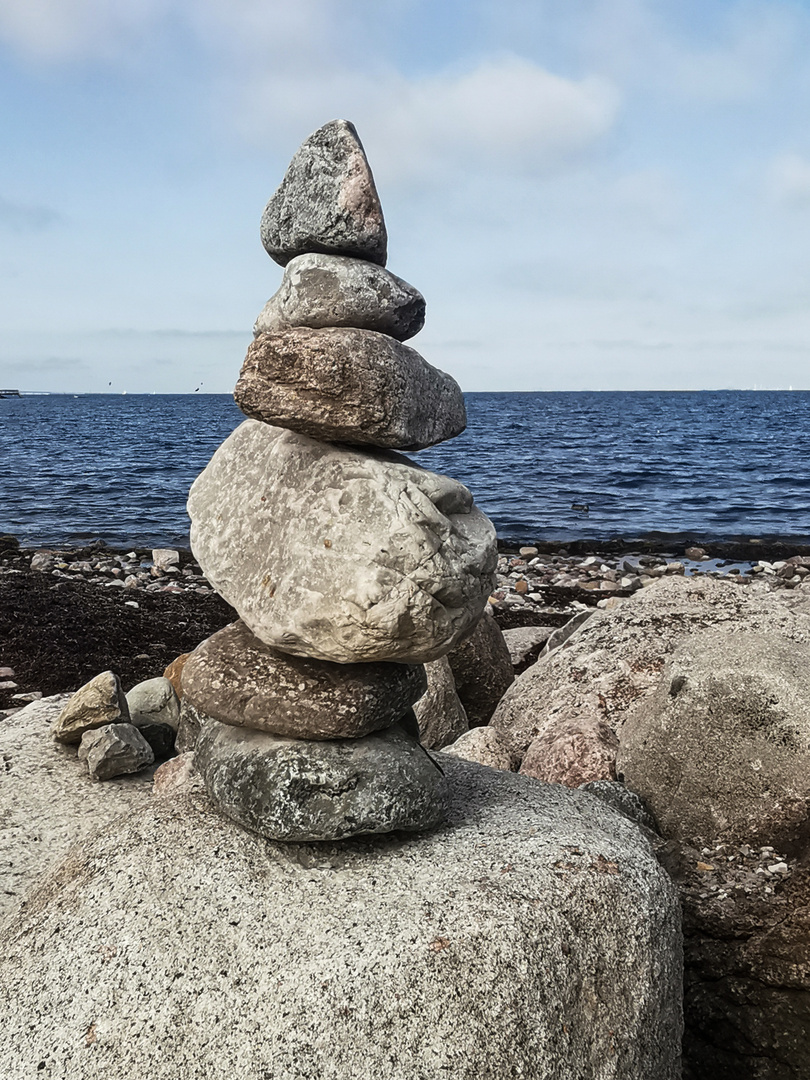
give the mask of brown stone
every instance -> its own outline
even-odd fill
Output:
[[[453,743],[444,749],[444,753],[475,763],[506,771],[515,771],[519,763],[517,758],[511,751],[508,743],[497,731],[487,726],[473,728],[463,734]]]
[[[166,668],[163,673],[163,677],[169,680],[172,684],[179,700],[183,699],[182,678],[183,669],[190,653],[183,653],[173,660]]]
[[[204,715],[233,726],[245,727],[298,739],[358,738],[394,724],[425,691],[427,682],[423,666],[392,663],[343,664],[283,654],[258,640],[240,619],[210,637],[190,655],[183,672],[186,702]]]
[[[466,712],[470,727],[482,726],[488,723],[502,697],[515,678],[510,652],[500,628],[491,615],[486,611],[471,634],[467,637],[447,655],[455,680],[457,693]]]
[[[420,742],[428,749],[441,749],[453,742],[468,729],[468,720],[463,706],[457,694],[452,670],[446,656],[424,666],[427,677],[427,692],[414,704],[414,712],[418,721]]]
[[[616,755],[619,743],[615,734],[605,723],[574,715],[550,722],[530,745],[522,762],[519,772],[547,782],[559,783],[572,788],[596,780],[614,780],[616,776]]]
[[[187,751],[167,761],[156,769],[153,779],[153,794],[158,795],[177,794],[190,788],[195,781],[202,787],[202,781],[195,772],[193,752]]]
[[[57,741],[70,744],[79,744],[85,732],[110,724],[130,722],[129,711],[120,681],[111,670],[100,674],[81,687],[69,700],[52,727],[52,735]]]
[[[234,393],[237,405],[248,416],[268,424],[287,428],[321,441],[369,445],[393,449],[421,449],[454,437],[466,428],[466,415],[463,396],[455,379],[427,363],[415,350],[382,333],[349,327],[313,328],[298,327],[269,334],[261,334],[250,344]]]

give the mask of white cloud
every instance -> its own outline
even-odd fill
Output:
[[[164,0],[128,0],[124,3],[116,0],[0,0],[0,38],[25,55],[41,61],[57,61],[90,57],[112,58],[144,36],[145,32],[172,6]]]
[[[810,161],[796,154],[786,154],[777,158],[771,165],[767,179],[767,186],[770,196],[777,204],[789,207],[802,207],[810,205]]]

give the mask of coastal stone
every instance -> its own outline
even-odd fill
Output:
[[[614,780],[601,779],[580,784],[580,789],[596,796],[623,815],[643,828],[653,832],[658,832],[658,827],[654,817],[645,803],[636,793],[631,791],[623,784]]]
[[[693,635],[668,658],[658,688],[635,707],[623,726],[618,768],[627,786],[646,800],[665,836],[697,847],[716,838],[725,843],[772,844],[792,850],[810,833],[810,643],[740,627],[732,634],[719,635],[713,631]]]
[[[207,639],[189,656],[183,675],[187,701],[198,711],[221,722],[300,739],[330,739],[342,737],[360,737],[395,723],[424,692],[428,684],[423,665],[379,663],[342,664],[288,655],[263,644],[240,619]]]
[[[57,556],[55,552],[48,550],[39,550],[32,556],[30,564],[30,569],[42,572],[48,572],[53,569]]]
[[[510,658],[515,674],[519,674],[529,666],[536,661],[543,647],[555,628],[551,626],[527,626],[508,629],[503,631],[504,640],[509,651]]]
[[[515,679],[509,650],[500,628],[491,614],[486,610],[472,632],[448,653],[448,660],[454,676],[458,696],[465,709],[470,727],[481,726],[488,723],[499,701]]]
[[[161,548],[152,550],[152,555],[153,569],[164,572],[167,572],[179,566],[180,555],[176,549]]]
[[[444,748],[444,753],[465,760],[493,768],[509,771],[515,771],[520,763],[511,750],[506,740],[490,727],[475,727],[464,733],[452,744]]]
[[[456,481],[421,469],[396,454],[362,452],[317,442],[297,433],[248,419],[230,435],[192,486],[189,499],[192,550],[212,585],[262,641],[284,652],[344,663],[389,660],[422,664],[446,654],[478,620],[491,588],[497,559],[494,528],[473,502],[470,492]]]
[[[261,335],[250,344],[233,396],[243,413],[264,423],[286,427],[318,440],[417,450],[460,435],[467,424],[463,393],[453,378],[428,364],[416,351],[390,337],[367,330],[349,328],[293,329]]]
[[[83,686],[70,698],[53,725],[52,734],[55,739],[63,743],[78,744],[85,732],[113,723],[129,722],[129,710],[119,679],[111,670],[101,673]]]
[[[137,772],[142,768],[153,763],[155,759],[154,753],[146,740],[132,724],[124,723],[114,723],[84,733],[79,747],[78,758],[87,765],[89,776],[94,780],[105,780],[123,775]]]
[[[571,618],[561,627],[556,628],[549,636],[539,656],[546,656],[566,643],[574,634],[593,614],[593,610],[585,610],[579,612]]]
[[[202,725],[206,717],[200,713],[189,703],[188,699],[184,697],[181,703],[180,716],[175,743],[175,750],[180,754],[193,751],[200,733]]]
[[[577,715],[606,723],[619,735],[630,710],[658,686],[667,657],[693,634],[713,629],[721,639],[741,629],[775,632],[788,641],[810,642],[810,621],[763,588],[753,585],[742,588],[719,579],[673,576],[662,577],[610,610],[596,610],[565,644],[540,659],[515,680],[496,710],[490,723],[506,737],[515,752],[522,756],[547,722],[570,709]]]
[[[414,706],[414,712],[418,721],[419,737],[423,746],[429,749],[439,750],[453,742],[469,727],[465,710],[457,694],[452,670],[446,656],[423,666],[427,677],[427,690]]]
[[[411,338],[423,328],[425,315],[425,299],[415,288],[376,264],[364,260],[312,253],[296,257],[287,264],[280,288],[264,307],[254,326],[254,335],[273,333],[293,327],[354,327],[381,333],[401,341]]]
[[[190,788],[196,780],[203,786],[194,766],[194,754],[192,750],[178,755],[163,763],[155,770],[152,789],[154,795],[175,795]]]
[[[534,1080],[675,1080],[680,1077],[681,990],[679,914],[675,891],[636,827],[589,795],[482,768],[442,755],[452,794],[448,824],[427,834],[367,837],[314,847],[260,842],[213,811],[202,793],[155,799],[144,813],[128,816],[86,842],[37,890],[24,910],[0,929],[0,1028],[18,1079],[35,1075],[43,1059],[54,1077],[70,1077],[79,1062],[82,1080],[147,1077],[164,1080],[194,1073],[209,1080],[238,1076],[346,1080],[530,1077]]]
[[[0,678],[7,679],[13,679],[16,677],[16,673],[14,669],[10,667],[4,666],[6,667],[0,667]]]
[[[65,856],[72,844],[124,813],[139,813],[149,804],[151,777],[148,769],[139,774],[108,781],[102,789],[91,781],[86,771],[77,767],[75,750],[46,736],[72,695],[60,694],[35,702],[6,717],[0,725],[0,759],[2,770],[0,784],[0,920],[23,900],[34,882]],[[0,1052],[0,1060],[13,1060]]]
[[[618,739],[608,725],[590,718],[564,714],[548,723],[530,744],[520,766],[521,773],[549,783],[558,783],[570,787],[578,787],[591,781],[615,779]]]
[[[442,772],[418,742],[397,726],[360,738],[323,741],[295,740],[206,720],[195,749],[195,762],[212,801],[231,819],[269,839],[287,841],[337,840],[359,834],[422,830],[437,825],[445,815],[448,789]]]
[[[365,259],[384,267],[387,255],[387,236],[382,209],[368,162],[356,130],[350,122],[338,119],[326,124],[307,138],[295,153],[280,186],[267,204],[261,222],[261,240],[268,254],[279,264],[286,265],[294,256],[315,252]]]
[[[163,677],[169,680],[174,688],[179,701],[183,699],[182,675],[185,663],[191,654],[188,652],[180,655],[173,660],[166,668],[163,673]]]
[[[139,727],[144,724],[167,724],[176,731],[179,722],[180,704],[173,685],[170,680],[163,676],[138,683],[126,694],[126,699],[131,721],[135,726]]]

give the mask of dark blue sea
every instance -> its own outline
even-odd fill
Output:
[[[424,467],[455,476],[469,487],[504,539],[523,540],[641,538],[655,532],[686,533],[695,539],[778,538],[810,542],[810,392],[723,391],[719,392],[467,393],[468,429],[457,440],[412,456]],[[185,508],[187,490],[221,441],[244,419],[228,395],[37,395],[0,399],[0,533],[14,533],[25,546],[76,545],[98,538],[113,546],[188,546],[188,524]]]

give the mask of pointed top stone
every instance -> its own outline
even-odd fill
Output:
[[[306,253],[319,253],[348,256],[366,260],[385,266],[387,254],[387,236],[382,209],[372,173],[356,130],[349,121],[337,119],[324,125],[305,140],[294,155],[281,184],[265,208],[261,224],[261,240],[269,255],[279,264],[286,265],[293,257]]]

